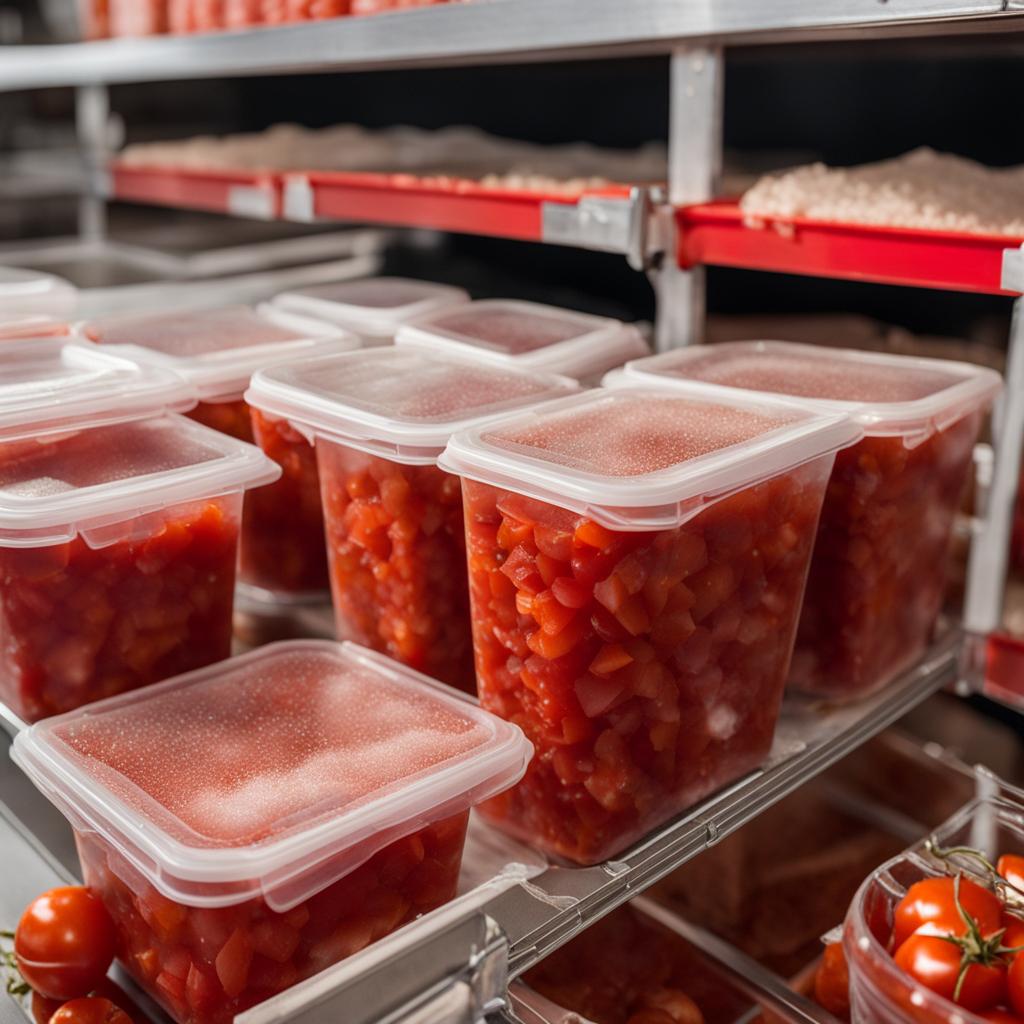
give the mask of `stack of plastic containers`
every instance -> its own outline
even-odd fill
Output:
[[[66,321],[40,314],[17,315],[8,317],[0,309],[0,340],[6,341],[27,338],[60,337],[67,336],[70,332],[70,326]]]
[[[59,318],[69,318],[74,314],[78,301],[78,290],[69,282],[57,276],[37,271],[8,267],[0,267],[0,322],[26,316],[43,316]]]
[[[555,854],[587,863],[606,859],[700,798],[758,765],[770,750],[822,499],[837,449],[858,439],[861,431],[842,415],[813,413],[781,401],[738,394],[717,398],[679,397],[655,388],[592,391],[453,436],[439,465],[463,478],[478,683],[483,706],[522,726],[538,751],[523,783],[488,807],[488,817]]]
[[[961,503],[984,411],[998,392],[1001,378],[994,371],[965,363],[835,349],[780,342],[739,342],[683,349],[630,364],[616,379],[625,384],[647,383],[683,387],[691,394],[725,396],[741,390],[788,395],[812,409],[847,413],[864,427],[865,439],[838,456],[825,501],[792,668],[792,685],[804,691],[837,699],[857,697],[878,689],[919,658],[929,641],[944,598],[949,547],[955,514]]]
[[[341,283],[320,285],[280,294],[273,300],[273,306],[285,311],[317,318],[337,325],[359,336],[366,346],[390,344],[401,325],[412,319],[469,302],[469,295],[460,288],[411,279],[380,277]]]
[[[574,392],[576,384],[566,378],[491,368],[477,363],[392,348],[381,348],[284,365],[256,373],[246,399],[265,416],[281,419],[316,443],[338,635],[387,653],[397,660],[470,692],[475,688],[470,628],[462,502],[459,480],[438,468],[437,460],[453,432],[517,409]]]
[[[279,421],[271,423],[248,408],[242,396],[254,371],[282,362],[351,350],[360,343],[337,327],[278,312],[257,312],[241,306],[207,311],[112,317],[86,323],[82,329],[89,339],[142,364],[173,369],[193,385],[201,401],[190,415],[200,422],[241,440],[256,441],[284,472],[278,484],[250,494],[245,504],[238,575],[248,597],[273,605],[324,600],[328,583],[315,455],[306,440]]]
[[[521,778],[531,750],[519,729],[488,714],[455,692],[359,647],[316,641],[281,643],[36,726],[16,737],[13,756],[75,829],[84,880],[103,899],[119,933],[118,956],[129,972],[180,1024],[229,1024],[236,1014],[355,952],[455,896],[470,807]]]
[[[534,303],[504,300],[483,300],[461,307],[418,317],[398,330],[396,344],[479,359],[498,367],[513,367],[569,376],[588,384],[597,384],[607,371],[648,354],[649,350],[637,328],[612,319],[588,315]]]
[[[16,714],[31,721],[228,656],[240,506],[243,489],[274,480],[280,471],[256,449],[168,413],[194,405],[193,391],[177,374],[140,366],[92,347],[56,339],[31,339],[0,346],[0,631],[0,694]]]

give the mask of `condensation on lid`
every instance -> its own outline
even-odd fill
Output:
[[[230,306],[221,309],[124,315],[94,320],[81,325],[80,330],[91,342],[122,352],[137,361],[172,368],[196,386],[201,399],[239,397],[255,370],[284,360],[358,348],[358,341],[334,326],[272,310],[260,312],[244,306]]]
[[[533,751],[521,732],[448,688],[361,647],[324,641],[295,641],[268,645],[255,652],[37,724],[20,738],[14,757],[73,820],[86,819],[148,871],[162,889],[203,882],[221,889],[195,892],[208,906],[239,901],[258,878],[293,877],[295,869],[332,857],[333,880],[359,864],[345,864],[346,851],[360,862],[382,845],[431,821],[457,813],[519,780]]]
[[[169,370],[153,367],[141,367],[130,360],[66,338],[20,338],[0,344],[0,440],[45,436],[95,426],[190,409],[195,403],[194,390],[183,378]]]
[[[29,451],[22,448],[18,457],[0,464],[0,546],[41,546],[67,540],[96,522],[111,523],[180,502],[235,492],[277,479],[281,469],[254,447],[177,415],[80,430]]]
[[[397,345],[471,354],[497,362],[521,364],[579,377],[595,374],[647,353],[647,346],[636,329],[619,321],[528,302],[501,300],[483,300],[415,319],[400,329],[396,339]]]
[[[960,362],[840,349],[788,342],[731,342],[686,348],[630,363],[622,379],[635,383],[659,378],[684,380],[721,388],[769,393],[809,400],[814,406],[841,409],[857,417],[868,429],[868,433],[918,431],[929,426],[940,428],[990,400],[999,389],[999,377],[994,371]]]
[[[636,387],[593,391],[455,435],[438,464],[449,471],[557,504],[625,529],[679,524],[709,501],[857,441],[864,431],[842,414],[814,413],[786,400],[753,397],[737,392],[721,397],[671,392],[664,388]]]
[[[253,406],[287,419],[305,433],[343,440],[409,445],[432,462],[454,430],[538,402],[567,395],[578,389],[575,382],[556,376],[487,365],[471,360],[446,357],[412,349],[382,348],[363,350],[334,357],[290,363],[257,374],[246,397]]]

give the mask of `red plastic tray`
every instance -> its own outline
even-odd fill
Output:
[[[736,201],[725,200],[679,208],[676,212],[678,231],[678,262],[682,268],[704,264],[911,286],[995,294],[1011,294],[1001,289],[1003,251],[1020,246],[1024,239],[972,234],[845,224],[797,218],[788,221],[765,219],[762,226],[750,227]]]
[[[469,179],[438,179],[402,174],[339,172],[316,172],[285,175],[285,188],[291,180],[311,189],[312,215],[319,218],[359,221],[398,226],[416,227],[522,240],[542,241],[543,204],[549,203],[573,205],[584,195],[629,197],[630,187],[616,185],[575,195],[491,188]]]
[[[265,219],[278,218],[281,211],[281,176],[268,172],[254,172],[186,169],[169,167],[129,167],[115,163],[110,167],[111,197],[118,200],[190,209],[204,210]]]

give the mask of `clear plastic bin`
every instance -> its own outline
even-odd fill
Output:
[[[28,270],[12,267],[0,267],[0,319],[5,321],[24,316],[44,316],[58,318],[67,318],[74,315],[78,301],[77,289],[69,282],[57,276],[36,270]]]
[[[822,498],[836,449],[859,438],[861,430],[841,414],[814,414],[787,403],[736,395],[721,399],[681,398],[661,388],[595,391],[453,437],[439,465],[463,478],[478,685],[483,706],[522,726],[538,750],[524,783],[488,806],[488,817],[559,856],[585,863],[606,860],[671,816],[760,764],[771,747]]]
[[[632,363],[616,378],[620,381],[684,385],[713,396],[741,390],[787,395],[816,409],[844,411],[864,426],[865,439],[838,455],[823,510],[791,672],[791,685],[806,692],[835,699],[855,698],[879,689],[920,657],[929,641],[944,598],[952,526],[965,489],[984,410],[1000,389],[1000,377],[994,371],[965,363],[765,341],[696,346]]]
[[[18,716],[34,721],[222,659],[230,653],[231,622],[242,491],[275,480],[281,470],[255,448],[206,429],[181,416],[174,416],[82,430],[0,465],[0,630],[5,638],[0,655],[0,697]]]
[[[411,319],[468,302],[470,296],[460,288],[411,279],[392,277],[380,277],[367,279],[319,285],[283,293],[275,297],[272,305],[285,311],[311,316],[340,326],[360,336],[366,345],[391,344],[400,326]]]
[[[422,316],[399,329],[395,344],[481,359],[494,365],[567,375],[587,384],[596,384],[607,371],[649,354],[648,346],[636,327],[618,321],[534,303],[508,300],[481,300],[462,307]]]
[[[386,347],[282,366],[256,374],[246,400],[266,417],[283,421],[316,444],[338,635],[384,652],[403,663],[470,692],[475,691],[461,489],[458,478],[438,469],[437,459],[454,430],[576,390],[575,383],[565,378],[494,369],[472,362]]]
[[[275,311],[264,313],[241,306],[207,311],[114,317],[90,322],[81,327],[88,339],[144,364],[174,369],[193,385],[200,400],[190,417],[236,439],[259,444],[283,468],[280,482],[246,498],[243,518],[239,578],[251,598],[270,603],[322,600],[328,584],[321,509],[307,497],[318,492],[315,461],[307,441],[293,433],[280,433],[253,419],[243,394],[254,371],[283,362],[342,352],[358,347],[358,341],[335,326]]]
[[[888,949],[895,906],[912,884],[925,877],[948,874],[923,841],[877,869],[868,877],[851,904],[844,925],[843,943],[849,967],[852,1024],[983,1024],[986,1020],[924,987],[897,967]],[[969,847],[979,850],[994,864],[1002,853],[1024,853],[1024,795],[989,775],[985,788],[991,795],[978,796],[942,826],[932,836],[941,848]],[[978,874],[978,864],[968,857],[953,856],[949,868],[984,883],[987,876]]]
[[[195,406],[195,392],[185,380],[167,369],[140,367],[129,360],[62,337],[17,338],[0,345],[0,466],[15,458],[34,453],[77,430],[173,412],[183,412]]]
[[[18,735],[12,756],[74,827],[85,881],[103,899],[121,936],[117,954],[127,970],[180,1024],[228,1024],[236,1014],[356,952],[455,896],[470,807],[521,778],[531,749],[518,728],[502,722],[451,690],[354,645],[308,640],[275,644],[76,714],[61,716]]]

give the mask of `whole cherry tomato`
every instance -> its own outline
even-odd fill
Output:
[[[132,1024],[131,1019],[125,1011],[106,998],[95,996],[76,998],[63,1004],[51,1018],[49,1024]]]
[[[957,945],[939,936],[924,934],[914,934],[897,949],[894,959],[898,966],[922,985],[939,995],[975,1013],[994,1007],[1004,1000],[1007,990],[1006,964],[994,963],[990,965],[972,964],[966,969],[958,998],[953,999],[961,968],[962,953]]]
[[[1024,1024],[1024,1019],[1010,1011],[1000,1007],[996,1007],[982,1012],[978,1015],[983,1019],[990,1022],[990,1024]]]
[[[1016,956],[1010,966],[1007,973],[1007,986],[1009,1003],[1018,1015],[1024,1016],[1024,956]]]
[[[1002,926],[1005,930],[1002,939],[1002,945],[1007,948],[1016,949],[1024,949],[1024,920],[1004,912]]]
[[[640,1001],[641,1012],[658,1011],[665,1014],[672,1024],[704,1024],[703,1014],[693,999],[680,990],[673,988],[659,988],[644,994]]]
[[[1024,856],[1009,854],[1005,854],[998,859],[997,866],[998,873],[1015,888],[1024,893]]]
[[[103,979],[114,956],[116,939],[114,925],[102,902],[85,886],[68,886],[50,890],[34,900],[24,912],[16,929],[14,947],[18,967],[26,982],[40,995],[54,999],[74,999],[87,993]]]
[[[51,999],[41,995],[37,992],[32,991],[31,1008],[35,1024],[48,1024],[54,1013],[65,1003],[61,999]]]
[[[925,878],[913,884],[897,905],[894,913],[893,946],[895,951],[913,934],[926,926],[928,933],[933,935],[950,934],[960,936],[968,930],[956,906],[956,880],[950,877]],[[959,887],[960,906],[975,920],[982,935],[986,937],[1001,927],[1002,903],[996,895],[966,878],[961,877]]]
[[[841,942],[827,944],[814,978],[814,997],[818,1004],[838,1018],[848,1020],[850,1015],[849,986],[849,972],[844,950]]]

